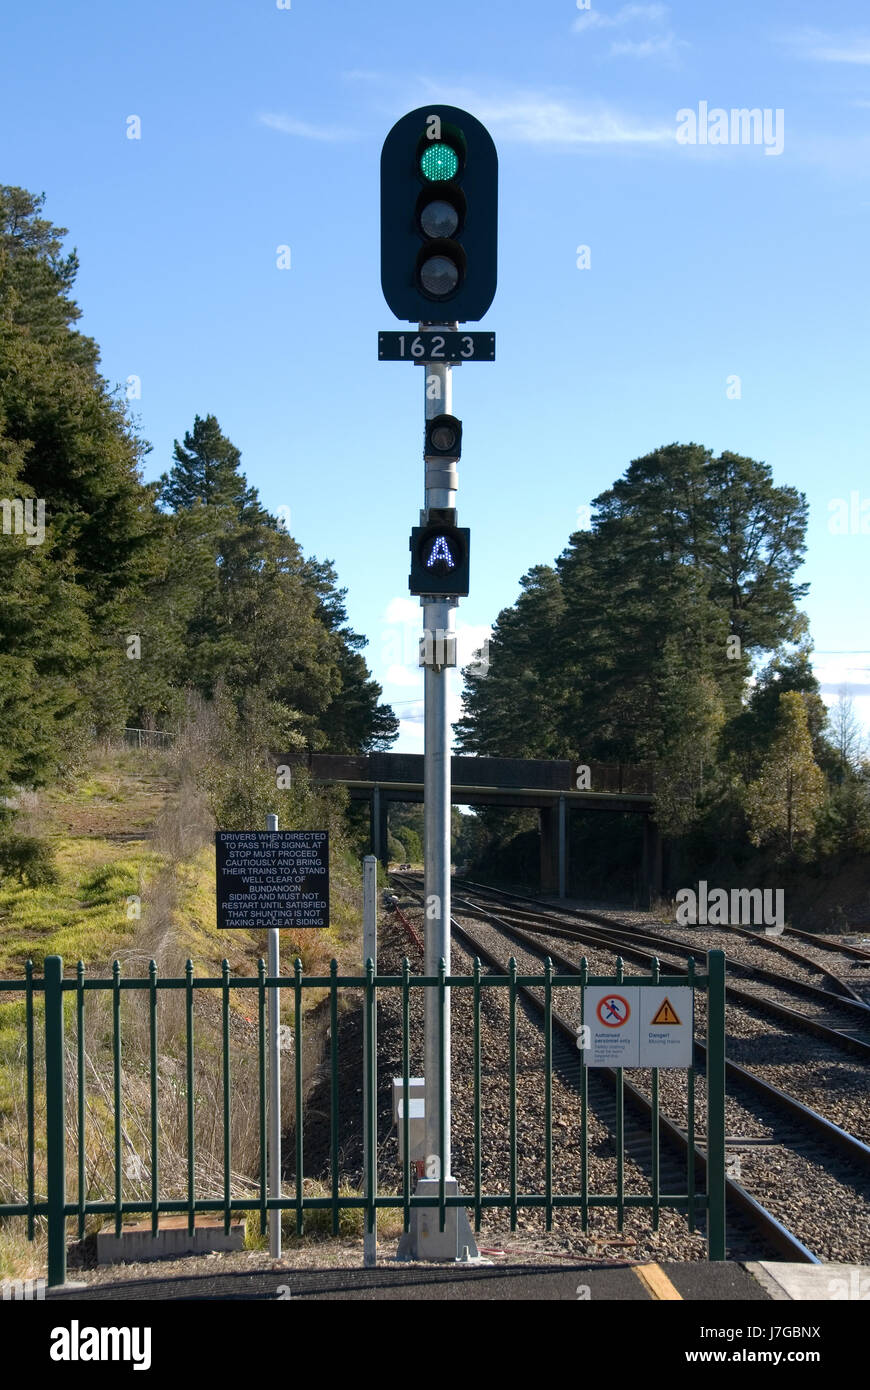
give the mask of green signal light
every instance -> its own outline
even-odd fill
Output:
[[[456,175],[459,165],[458,157],[453,147],[441,142],[436,142],[429,145],[420,159],[420,168],[425,178],[431,181],[444,181],[452,179]]]

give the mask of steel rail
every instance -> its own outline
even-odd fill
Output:
[[[725,992],[745,1007],[753,1008],[820,1038],[832,1045],[864,1058],[870,1058],[870,1042],[842,1031],[787,1006],[728,983]],[[563,925],[555,930],[544,924],[535,930],[540,934],[555,935],[583,944],[609,950],[648,965],[654,958],[672,967],[680,964],[644,950],[637,943],[636,933],[626,933],[628,940],[598,934],[599,928],[573,930]],[[524,929],[503,920],[468,898],[456,898],[457,903],[465,902],[475,912],[488,916],[499,929],[516,934],[516,940],[529,944],[522,934]],[[824,996],[824,1002],[843,1009],[857,1008],[870,1029],[870,1008],[810,986],[805,986]],[[667,944],[689,959],[693,954],[691,949],[667,939]],[[776,977],[776,983],[782,988],[784,977]]]
[[[729,925],[728,929],[762,946],[784,955],[818,972],[859,1003],[866,1004],[864,998],[849,982],[820,964],[805,953],[784,943],[779,937],[762,936],[746,927]],[[606,927],[616,927],[631,931],[637,931],[627,923],[615,921],[591,909],[582,909],[545,903],[534,898],[457,877],[455,882],[478,891],[530,904],[539,911],[550,911],[583,918]],[[812,934],[789,927],[788,933],[813,944],[824,950],[843,953],[870,962],[870,951],[858,947],[834,944]]]
[[[751,1221],[778,1254],[794,1262],[820,1264],[819,1258],[792,1232],[738,1183],[726,1176],[725,1182],[727,1199]],[[466,941],[477,956],[496,970],[504,971],[504,964],[463,925],[452,918],[451,923],[455,934]],[[680,1127],[660,1112],[659,1129],[685,1156],[688,1152],[688,1136]],[[623,1086],[627,1097],[634,1108],[650,1120],[653,1112],[652,1102],[634,1084],[623,1078]],[[576,1028],[555,1010],[551,1010],[552,1021],[562,1035],[576,1043]],[[544,1006],[530,987],[518,986],[518,991],[532,1006],[536,1013],[544,1014]],[[694,1147],[695,1159],[706,1173],[706,1153],[697,1143]],[[595,1070],[615,1080],[616,1072],[608,1067]]]
[[[789,1110],[791,1115],[821,1133],[827,1141],[835,1143],[846,1151],[851,1159],[865,1167],[870,1167],[870,1147],[797,1099],[739,1064],[726,1058],[726,1072],[742,1084],[750,1086],[774,1102]],[[522,929],[515,928],[487,912],[486,914],[497,928],[514,937],[517,943],[542,953],[546,949],[534,939],[530,941]],[[577,972],[578,967],[576,962],[556,951],[548,951],[549,958],[569,974]],[[667,966],[674,964],[652,956],[646,957],[644,953],[636,953],[645,963],[658,959],[660,964]],[[706,1044],[701,1040],[696,1040],[696,1045],[706,1054]]]

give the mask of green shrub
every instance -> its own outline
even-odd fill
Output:
[[[330,1208],[318,1208],[304,1211],[304,1232],[301,1238],[296,1235],[296,1210],[283,1210],[281,1219],[282,1243],[311,1238],[322,1240],[332,1237],[332,1213]],[[362,1208],[339,1208],[339,1237],[346,1238],[362,1237],[364,1230],[364,1212]],[[268,1250],[269,1241],[268,1234],[261,1235],[259,1211],[252,1211],[246,1214],[245,1243],[248,1250]],[[305,1196],[330,1196],[331,1189],[325,1184],[310,1180],[305,1181]],[[363,1193],[343,1183],[339,1189],[339,1196],[350,1196],[359,1197]]]
[[[26,886],[37,887],[53,884],[59,882],[59,874],[55,864],[54,851],[48,843],[35,837],[11,832],[0,838],[0,877],[13,877]]]

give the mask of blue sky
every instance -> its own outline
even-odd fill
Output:
[[[82,261],[76,294],[112,385],[139,377],[142,397],[131,404],[151,445],[145,475],[159,474],[196,414],[215,413],[268,507],[289,509],[290,528],[307,552],[335,560],[354,626],[369,637],[368,660],[403,720],[400,748],[422,748],[422,681],[415,662],[421,610],[407,595],[408,535],[422,502],[422,371],[377,360],[377,330],[400,327],[382,299],[379,280],[379,155],[387,131],[405,111],[440,100],[468,109],[491,129],[500,158],[499,291],[482,327],[497,331],[497,362],[454,372],[454,410],[464,421],[459,520],[472,528],[472,592],[457,614],[466,659],[531,566],[555,559],[593,497],[623,473],[630,460],[664,443],[695,441],[768,461],[778,482],[805,490],[810,506],[806,602],[826,699],[848,681],[864,724],[870,724],[870,475],[868,463],[868,224],[870,220],[870,14],[862,3],[594,3],[485,4],[456,0],[425,7],[397,0],[350,3],[202,0],[123,7],[101,0],[77,7],[52,1],[18,11],[0,63],[0,180],[46,194],[45,216],[68,229]],[[766,109],[780,144],[680,144],[678,111]],[[577,269],[579,245],[589,246],[589,269]],[[141,120],[141,139],[128,139],[131,116]],[[290,246],[289,269],[278,268],[280,246]]]

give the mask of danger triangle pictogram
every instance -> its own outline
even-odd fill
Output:
[[[669,1000],[665,998],[657,1010],[652,1020],[652,1025],[673,1024],[680,1025],[680,1020]]]

